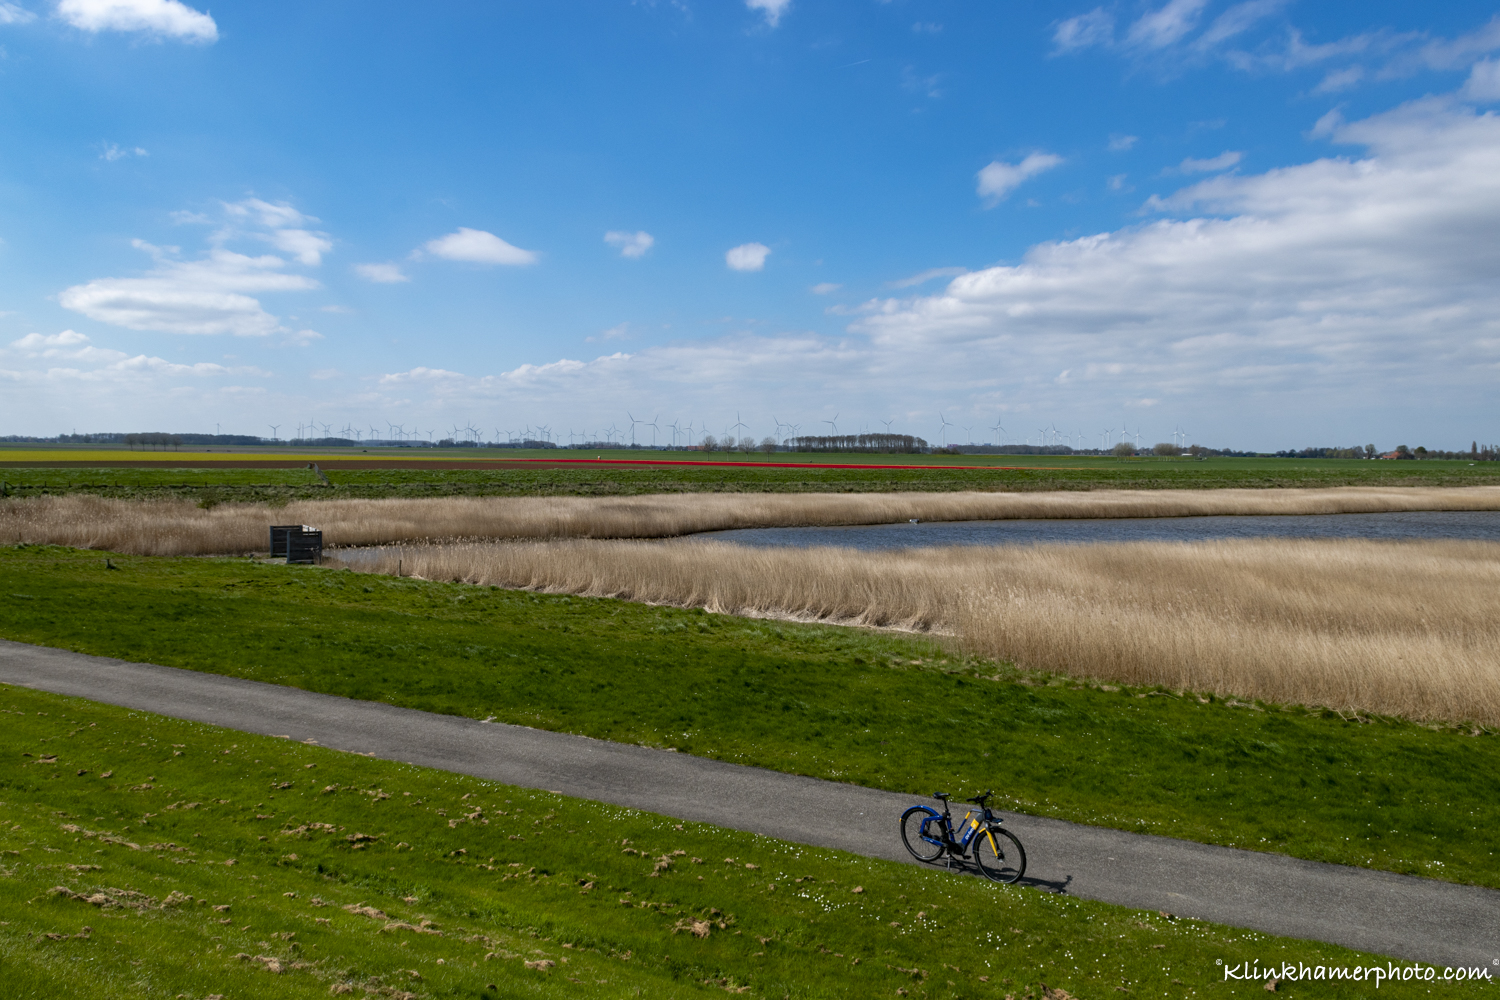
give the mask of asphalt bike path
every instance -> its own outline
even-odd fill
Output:
[[[0,640],[0,682],[252,733],[266,734],[501,782],[893,861],[912,862],[899,839],[897,818],[917,797],[590,738],[424,712],[212,674],[92,656]],[[1317,940],[1439,966],[1489,966],[1500,957],[1500,891],[1021,815],[1005,812],[1005,824],[1021,839],[1030,860],[1023,883],[1044,890],[1298,938]]]

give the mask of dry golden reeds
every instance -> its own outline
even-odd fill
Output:
[[[766,549],[693,541],[666,545],[632,542],[481,543],[390,548],[362,567],[394,573],[398,557],[406,572],[420,577],[700,607],[723,612],[938,631],[965,650],[1032,668],[1107,680],[1423,719],[1500,724],[1500,550],[1496,543],[1264,539],[1214,542],[951,548],[870,553],[844,549]]]
[[[1108,490],[1037,493],[763,494],[679,494],[616,498],[559,497],[391,499],[303,501],[276,508],[261,504],[226,504],[204,510],[187,501],[125,501],[82,495],[0,500],[0,543],[51,543],[144,555],[182,555],[248,552],[267,548],[269,524],[307,523],[322,528],[328,547],[458,539],[658,538],[734,528],[898,523],[914,518],[931,521],[1051,518],[1119,518],[1203,515],[1268,515],[1355,513],[1430,510],[1500,510],[1500,487],[1344,487],[1324,489]]]

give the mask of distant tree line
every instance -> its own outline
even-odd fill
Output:
[[[175,449],[182,445],[183,439],[180,435],[156,432],[149,433],[132,433],[124,436],[124,441],[132,450],[138,447],[147,449],[164,450],[169,447]]]
[[[913,435],[869,433],[854,435],[799,436],[787,439],[786,446],[790,451],[805,452],[876,453],[884,454],[921,453],[930,449],[927,441]]]

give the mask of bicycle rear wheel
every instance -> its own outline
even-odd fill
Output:
[[[1027,863],[1024,849],[1017,838],[1006,829],[991,826],[975,835],[973,846],[973,858],[977,866],[985,876],[995,881],[1008,884],[1017,882],[1023,877]]]
[[[913,806],[904,812],[901,818],[900,825],[902,839],[908,851],[917,859],[924,862],[933,862],[944,854],[941,819],[934,811],[924,806]]]

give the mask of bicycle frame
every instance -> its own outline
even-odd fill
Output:
[[[922,838],[932,843],[941,845],[947,852],[961,857],[967,854],[971,845],[982,830],[991,839],[991,847],[999,853],[998,848],[989,832],[991,825],[1000,821],[987,806],[980,807],[979,815],[971,807],[962,820],[963,832],[961,837],[954,837],[954,827],[949,800],[944,799],[944,809],[941,814],[927,805],[922,806],[932,817],[923,823]],[[928,837],[927,827],[936,820],[940,829],[940,838]]]

